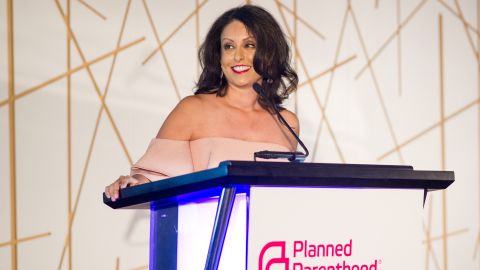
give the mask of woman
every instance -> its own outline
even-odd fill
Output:
[[[130,175],[120,177],[113,183],[105,188],[105,195],[114,201],[118,198],[120,189],[164,178],[214,167],[222,160],[252,160],[254,152],[263,150],[280,151],[293,151],[297,148],[295,139],[274,115],[273,106],[279,107],[282,115],[298,135],[299,129],[298,121],[294,113],[280,107],[281,103],[292,92],[296,90],[298,79],[297,75],[290,65],[290,49],[280,26],[268,12],[257,6],[245,5],[226,12],[215,21],[208,33],[204,42],[199,51],[199,57],[203,70],[198,82],[195,95],[184,98],[169,115],[152,141],[143,157],[133,166]],[[260,83],[265,90],[266,100],[258,95],[252,88],[253,83]]]

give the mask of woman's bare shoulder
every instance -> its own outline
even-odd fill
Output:
[[[185,110],[189,111],[193,109],[197,109],[201,106],[203,101],[202,100],[198,95],[191,95],[183,98],[177,105],[175,109],[181,112],[182,112]]]
[[[193,96],[188,96],[182,99],[171,112],[166,119],[162,125],[157,135],[157,139],[158,138],[181,140],[189,140],[198,122],[198,118],[204,106],[204,102],[203,98],[198,95],[191,95]]]
[[[299,133],[299,129],[300,129],[299,125],[299,121],[297,115],[293,112],[290,111],[286,109],[285,109],[280,112],[280,113],[285,119],[287,122],[297,134]]]

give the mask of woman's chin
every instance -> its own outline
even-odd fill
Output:
[[[251,87],[253,84],[253,82],[238,82],[232,81],[234,82],[228,82],[228,86],[236,88],[242,88]]]
[[[261,83],[261,79],[259,80],[253,79],[249,79],[247,80],[232,80],[228,82],[228,85],[233,87],[240,88],[245,88],[249,87],[250,88],[252,87],[254,83]]]

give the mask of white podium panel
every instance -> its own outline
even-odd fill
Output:
[[[178,207],[178,226],[177,269],[181,270],[204,269],[217,208],[218,200],[218,198],[207,199],[194,203],[183,204]],[[246,251],[247,227],[246,223],[247,217],[247,202],[245,194],[237,194],[230,218],[229,226],[223,248],[222,255],[218,269],[225,270],[246,270]]]
[[[250,192],[248,246],[248,270],[392,270],[421,269],[422,265],[412,265],[412,262],[421,262],[424,254],[421,243],[422,235],[423,190],[326,188],[268,188],[252,187]]]

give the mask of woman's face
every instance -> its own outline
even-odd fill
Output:
[[[221,67],[229,85],[231,86],[240,87],[250,86],[254,83],[260,81],[261,77],[253,68],[253,61],[256,49],[256,39],[249,34],[244,24],[240,21],[234,20],[225,27],[221,36]]]

